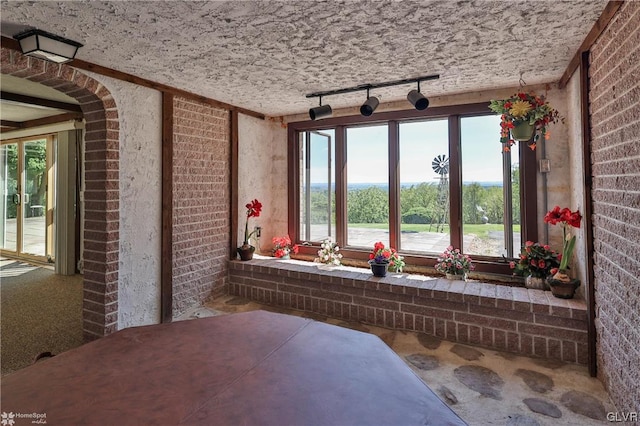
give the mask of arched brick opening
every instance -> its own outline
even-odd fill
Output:
[[[119,213],[119,128],[118,113],[115,102],[108,89],[95,80],[70,66],[57,64],[25,56],[20,52],[2,47],[1,52],[2,73],[23,78],[49,86],[78,100],[86,122],[84,142],[85,160],[83,164],[84,172],[84,201],[85,205],[84,240],[83,328],[83,333],[86,341],[101,337],[117,330],[118,312]]]

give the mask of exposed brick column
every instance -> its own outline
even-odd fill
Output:
[[[590,105],[593,188],[594,260],[598,373],[605,384],[616,407],[623,412],[636,412],[640,410],[640,346],[640,263],[638,256],[640,236],[640,75],[638,66],[640,55],[640,2],[631,1],[623,4],[607,28],[593,46],[590,57]]]
[[[211,296],[215,297],[227,293],[227,260],[229,256],[230,216],[229,111],[180,97],[174,97],[173,178],[173,317],[178,316],[190,307],[198,305]]]
[[[115,102],[109,91],[98,82],[69,66],[56,64],[24,56],[19,52],[2,47],[1,52],[2,73],[31,80],[56,89],[78,100],[86,120],[84,173],[85,201],[83,315],[83,329],[85,340],[92,340],[117,330],[118,304],[119,213],[119,121]]]

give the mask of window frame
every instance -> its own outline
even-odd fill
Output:
[[[436,107],[431,107],[424,111],[410,110],[393,111],[377,113],[369,117],[358,116],[348,116],[325,119],[320,121],[305,121],[288,123],[288,232],[294,242],[300,244],[299,224],[300,199],[299,195],[300,179],[299,160],[300,144],[299,132],[335,129],[336,234],[334,239],[341,244],[347,234],[346,211],[346,145],[345,140],[346,126],[387,124],[389,133],[389,238],[393,247],[400,237],[399,200],[399,123],[425,119],[447,119],[449,128],[449,150],[450,164],[460,164],[461,135],[460,118],[495,114],[488,107],[488,102],[477,103]],[[521,238],[523,242],[528,240],[537,241],[538,230],[537,215],[537,188],[536,155],[524,149],[520,149],[520,171]],[[450,169],[450,188],[459,188],[450,192],[450,237],[453,244],[459,247],[462,240],[462,185],[461,167],[457,166]],[[501,258],[475,255],[473,257],[477,272],[511,275],[512,271],[509,267],[509,258]],[[406,258],[408,267],[434,267],[438,254],[419,254],[412,252],[402,253]],[[366,261],[370,250],[339,245],[345,260]],[[320,244],[300,245],[300,254],[315,256]],[[495,149],[501,149],[497,129]],[[520,251],[514,246],[514,256]]]

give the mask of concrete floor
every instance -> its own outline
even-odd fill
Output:
[[[615,411],[601,382],[589,376],[585,366],[519,356],[488,349],[457,344],[418,333],[391,330],[354,322],[346,322],[306,312],[270,307],[233,296],[225,296],[186,313],[179,319],[195,319],[203,317],[260,309],[312,318],[316,320],[375,334],[391,347],[458,415],[471,425],[597,425],[606,424],[606,413]]]

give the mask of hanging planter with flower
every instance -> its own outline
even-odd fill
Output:
[[[537,96],[533,94],[520,92],[513,95],[509,99],[491,101],[489,107],[494,112],[501,114],[501,136],[500,141],[503,145],[505,151],[509,151],[511,146],[514,145],[516,140],[526,142],[532,150],[535,150],[536,144],[541,137],[548,140],[550,133],[547,127],[549,124],[564,120],[554,108],[546,101],[544,96]]]

